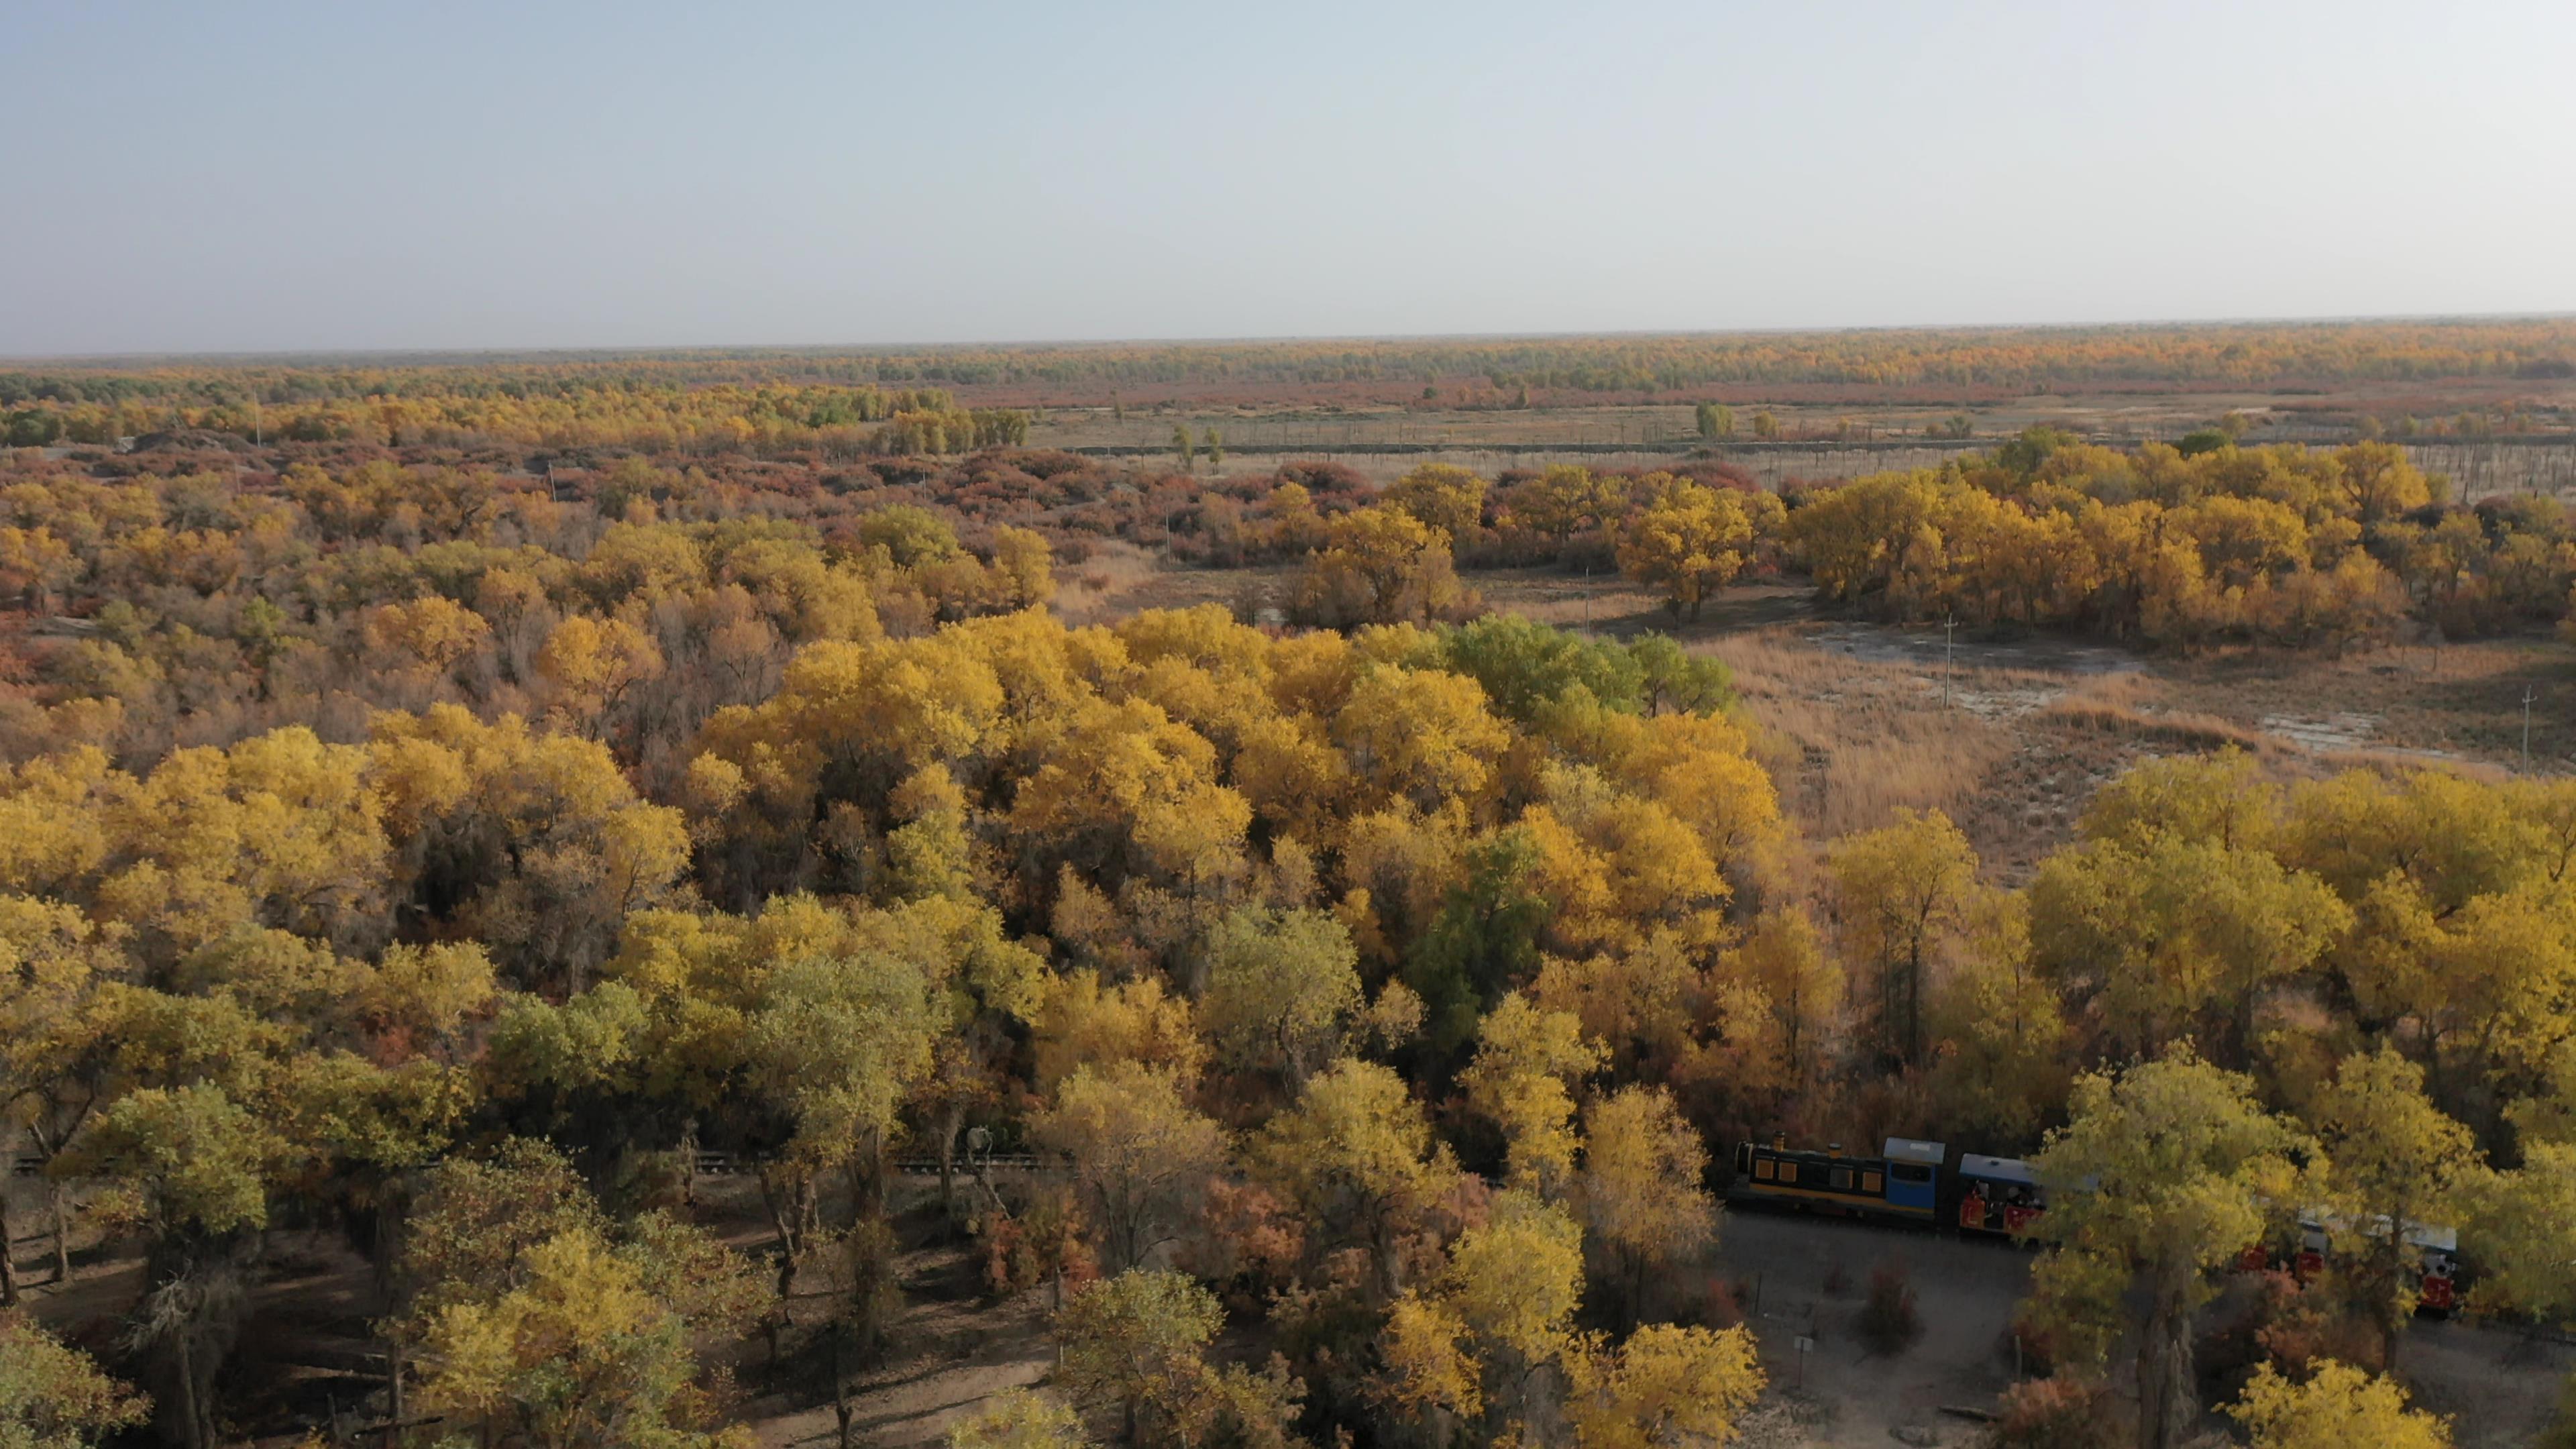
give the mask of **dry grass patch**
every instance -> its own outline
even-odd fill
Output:
[[[2213,751],[2233,747],[2260,754],[2279,743],[2272,735],[2211,714],[2166,710],[2154,702],[2164,689],[2162,683],[2139,674],[2091,680],[2086,688],[2052,702],[2045,711],[2047,722],[2062,728],[2179,751]]]
[[[2176,714],[2207,715],[2298,742],[2326,755],[2381,754],[2422,764],[2428,757],[2520,766],[2524,694],[2530,693],[2532,769],[2548,773],[2576,766],[2576,655],[2556,640],[2537,635],[2444,646],[2405,645],[2332,657],[2248,650],[2158,662],[2162,696]]]
[[[1820,651],[1791,628],[1770,628],[1711,641],[1704,650],[1729,664],[1757,732],[1757,753],[1781,787],[1784,808],[1810,836],[1829,837],[1885,824],[1898,808],[1938,808],[1963,817],[1981,779],[2016,746],[2009,719],[1941,705],[1940,681],[1906,665],[1874,662]],[[2043,683],[2031,680],[1977,679],[1979,688]]]
[[[1154,609],[1182,609],[1213,603],[1238,611],[1284,606],[1293,593],[1297,567],[1286,565],[1213,569],[1173,565],[1155,554],[1121,541],[1096,545],[1088,560],[1062,568],[1053,607],[1057,615],[1073,625],[1106,623]]]

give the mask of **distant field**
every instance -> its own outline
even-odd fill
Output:
[[[1117,457],[1169,458],[1175,427],[1186,428],[1201,451],[1212,428],[1227,452],[1215,475],[1268,473],[1284,458],[1336,462],[1383,483],[1427,462],[1449,463],[1486,475],[1565,463],[1601,470],[1660,467],[1704,449],[1743,469],[1768,487],[1794,479],[1829,479],[1936,466],[1964,451],[1992,448],[2023,428],[2043,421],[2108,441],[2170,440],[2239,405],[2241,400],[2215,399],[2198,415],[2163,412],[2149,419],[2075,407],[1999,409],[1978,419],[1978,429],[1967,439],[1925,439],[1909,415],[1837,414],[1833,422],[1802,424],[1789,430],[1824,435],[1766,444],[1744,436],[1710,441],[1689,431],[1690,410],[1682,408],[1557,409],[1482,414],[1357,411],[1341,414],[1247,414],[1183,410],[1132,413],[1123,421],[1099,412],[1050,412],[1030,428],[1030,444]],[[2417,439],[2404,444],[2417,467],[2452,478],[2466,501],[2509,491],[2563,492],[2576,488],[2576,433],[2536,433],[2507,438]],[[2249,441],[2342,442],[2351,432],[2292,422],[2255,431]]]
[[[2246,412],[2282,434],[2342,434],[2357,413],[2447,419],[2461,411],[2513,402],[2532,433],[2564,431],[2576,418],[2576,384],[2523,385],[2504,398],[2482,385],[2401,392],[2279,393],[2251,390],[2142,394],[2117,391],[2033,394],[1964,406],[1870,401],[1730,405],[1734,432],[1719,442],[1740,447],[1756,446],[1753,417],[1770,412],[1782,443],[1923,443],[1927,429],[1965,415],[1972,441],[1992,442],[2038,423],[2111,439],[2173,438],[2234,411]],[[1301,406],[1283,402],[1214,406],[1180,403],[1128,406],[1122,418],[1107,407],[1049,408],[1031,421],[1031,444],[1072,448],[1165,449],[1175,423],[1219,427],[1230,450],[1325,450],[1384,446],[1688,448],[1704,441],[1695,428],[1695,399],[1675,402],[1468,408],[1430,404]]]
[[[2364,417],[2398,436],[2576,435],[2576,318],[2495,319],[1512,338],[1350,339],[833,349],[746,349],[462,355],[171,357],[0,360],[0,423],[19,445],[91,441],[181,427],[314,441],[485,443],[762,452],[818,446],[874,452],[962,452],[955,437],[924,443],[926,422],[974,437],[1092,450],[1163,450],[1175,425],[1222,431],[1229,450],[1247,454],[1446,450],[1668,451],[1699,441],[1694,410],[1702,402],[1731,409],[1735,440],[1873,444],[1954,431],[1991,441],[2040,422],[2110,441],[2177,437],[2233,411],[2255,416],[2270,441],[2342,441]]]

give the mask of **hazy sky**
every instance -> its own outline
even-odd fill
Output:
[[[441,348],[1574,331],[2576,310],[2576,3],[2526,3],[1696,3],[850,4],[235,3],[147,5],[17,0],[0,26],[0,354],[158,350]]]

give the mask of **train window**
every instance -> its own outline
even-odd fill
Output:
[[[1832,1170],[1831,1185],[1832,1189],[1838,1191],[1849,1191],[1852,1186],[1852,1171],[1848,1168],[1837,1168]]]
[[[1775,1168],[1774,1160],[1767,1158],[1756,1159],[1753,1169],[1753,1176],[1758,1180],[1773,1180]]]
[[[1919,1164],[1898,1163],[1893,1165],[1890,1170],[1898,1181],[1907,1182],[1925,1182],[1931,1179],[1932,1171],[1929,1167]]]
[[[1862,1178],[1862,1190],[1865,1194],[1876,1195],[1882,1191],[1882,1179],[1880,1173],[1873,1171],[1864,1171]]]

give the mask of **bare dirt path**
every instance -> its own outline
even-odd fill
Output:
[[[891,1449],[943,1443],[951,1426],[992,1396],[1037,1382],[1055,1367],[1055,1343],[1048,1326],[1048,1296],[1043,1289],[991,1308],[975,1300],[916,1294],[894,1326],[890,1360],[866,1373],[860,1382],[852,1426],[852,1443]],[[838,1443],[838,1424],[825,1384],[815,1383],[792,1393],[774,1393],[742,1407],[762,1446],[830,1446]],[[952,1280],[964,1255],[957,1249],[908,1254],[902,1266],[907,1284],[924,1285]]]
[[[1765,1443],[1775,1449],[1875,1449],[1898,1442],[1970,1445],[1977,1441],[1974,1423],[1940,1413],[1943,1405],[1990,1409],[2015,1376],[2007,1329],[2028,1283],[2031,1253],[2008,1244],[1964,1241],[1904,1228],[1750,1210],[1726,1214],[1718,1254],[1720,1270],[1732,1279],[1760,1282],[1760,1300],[1744,1304],[1781,1405],[1765,1413]],[[2512,1449],[2532,1443],[2551,1418],[2563,1384],[2576,1368],[2576,1349],[2471,1322],[2418,1320],[2408,1335],[2398,1374],[2422,1406],[2452,1417],[2458,1449]],[[1872,1354],[1854,1328],[1873,1266],[1902,1263],[1918,1296],[1923,1337],[1893,1356]],[[1802,1356],[1795,1345],[1802,1336],[1815,1346]]]

